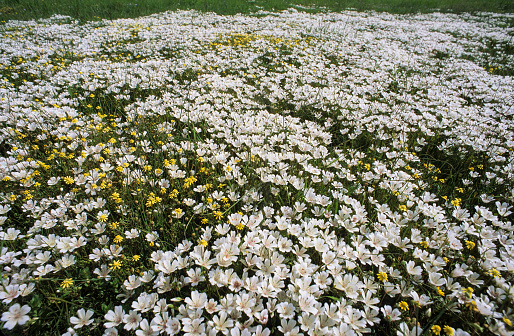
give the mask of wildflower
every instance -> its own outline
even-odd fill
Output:
[[[118,244],[122,242],[123,241],[123,237],[121,235],[117,235],[113,240],[114,243]]]
[[[206,247],[208,244],[208,242],[206,240],[202,239],[201,241],[200,239],[199,245]]]
[[[107,219],[109,215],[109,211],[107,210],[102,210],[104,211],[100,211],[97,215],[97,219],[102,222],[105,222]]]
[[[473,288],[469,287],[465,288],[462,289],[465,294],[468,294],[466,295],[470,298],[472,297],[472,293],[474,292]]]
[[[123,318],[123,322],[125,323],[124,329],[128,330],[137,329],[141,320],[142,320],[141,315],[136,312],[137,311],[131,310],[130,310],[129,314],[125,314]]]
[[[444,333],[449,336],[455,335],[454,334],[454,329],[451,327],[447,325],[446,324],[443,328]]]
[[[72,177],[68,176],[64,177],[63,179],[66,184],[72,184],[74,183],[74,179]]]
[[[441,287],[436,287],[437,289],[437,293],[441,296],[445,296],[444,290],[443,292],[440,288]]]
[[[140,256],[138,255],[133,255],[132,258],[132,260],[137,262],[140,258]]]
[[[213,213],[216,219],[221,220],[221,219],[223,216],[222,212],[220,211],[214,211]]]
[[[104,327],[107,328],[112,328],[117,326],[123,322],[123,318],[125,314],[125,312],[122,307],[123,306],[116,306],[114,310],[115,311],[109,310],[107,313],[104,317],[108,322],[104,323]]]
[[[513,324],[512,321],[505,316],[503,316],[502,319],[504,323],[511,327],[512,327]]]
[[[403,310],[404,311],[405,311],[409,310],[409,306],[408,306],[407,302],[403,301],[400,301],[398,304],[399,308]]]
[[[383,272],[379,272],[378,274],[377,272],[377,276],[379,280],[380,281],[384,283],[388,281],[388,278],[387,273]]]
[[[470,241],[465,241],[466,247],[466,248],[471,250],[472,249],[474,248],[476,244],[474,242]]]
[[[27,304],[22,307],[17,303],[12,306],[7,311],[2,314],[1,321],[6,322],[3,327],[10,330],[14,328],[18,324],[23,325],[31,318],[27,314],[31,309]]]
[[[77,329],[90,324],[95,320],[91,319],[89,319],[93,316],[94,312],[90,310],[86,312],[83,308],[77,311],[78,318],[76,317],[71,317],[70,319],[70,323],[75,325],[73,329]]]
[[[442,333],[441,332],[442,328],[438,325],[433,325],[431,328],[432,333],[433,333],[438,336]]]
[[[499,271],[494,268],[489,271],[487,272],[492,276],[493,276],[497,278],[501,278],[501,275]]]
[[[66,288],[73,284],[73,282],[72,278],[66,278],[60,285],[61,288]]]
[[[122,262],[117,260],[114,260],[113,262],[109,264],[109,265],[112,271],[113,270],[120,269],[122,264]]]

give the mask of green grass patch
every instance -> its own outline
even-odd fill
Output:
[[[331,11],[340,11],[351,9],[362,11],[379,11],[402,14],[409,13],[425,13],[437,11],[458,13],[480,11],[501,13],[514,11],[514,2],[506,0],[476,0],[472,1],[462,0],[447,1],[443,0],[424,0],[416,1],[394,0],[346,0],[292,0],[288,1],[278,0],[259,0],[251,1],[229,0],[119,0],[21,0],[1,0],[0,5],[0,21],[15,20],[26,20],[49,17],[55,14],[65,15],[83,21],[106,19],[131,18],[177,9],[185,10],[190,9],[227,15],[233,15],[239,13],[253,13],[260,10],[271,11],[283,10],[291,7],[310,12]]]

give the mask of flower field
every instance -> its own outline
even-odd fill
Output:
[[[5,335],[231,335],[514,335],[514,41],[514,14],[396,14],[352,12],[309,14],[292,10],[228,16],[190,11],[174,11],[132,19],[78,22],[65,15],[31,21],[9,21],[0,27],[0,201],[1,327]]]

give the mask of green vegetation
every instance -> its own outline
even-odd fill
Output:
[[[0,5],[0,20],[4,21],[13,19],[24,20],[49,17],[54,14],[68,15],[76,19],[83,20],[130,18],[171,10],[184,9],[191,9],[227,15],[231,15],[239,13],[251,13],[262,9],[267,11],[282,10],[292,7],[297,7],[307,11],[319,12],[323,10],[338,11],[349,9],[355,9],[361,11],[375,10],[396,13],[424,13],[436,11],[457,13],[481,11],[494,12],[514,12],[514,2],[507,0],[420,0],[416,1],[396,0],[296,0],[259,0],[251,1],[229,0],[100,0],[1,0]]]

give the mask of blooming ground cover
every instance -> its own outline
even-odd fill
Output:
[[[514,243],[512,206],[514,202],[514,89],[513,14],[429,14],[404,16],[356,12],[309,14],[291,11],[230,16],[185,11],[171,12],[138,18],[80,24],[63,15],[37,21],[9,21],[0,27],[0,209],[2,326],[8,335],[276,335],[459,335],[514,334]]]

